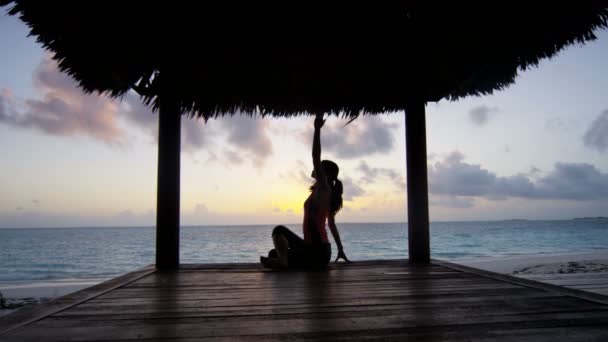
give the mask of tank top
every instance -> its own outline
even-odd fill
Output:
[[[328,209],[320,209],[309,196],[307,200],[304,203],[304,213],[303,228],[304,240],[314,245],[329,243],[325,224],[328,216]]]

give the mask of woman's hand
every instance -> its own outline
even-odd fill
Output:
[[[343,250],[339,250],[338,253],[337,257],[335,261],[337,263],[339,259],[344,259],[347,263],[351,263],[351,262],[346,256]]]
[[[325,121],[323,118],[323,114],[316,114],[315,120],[314,123],[314,127],[315,129],[319,129],[324,126]]]

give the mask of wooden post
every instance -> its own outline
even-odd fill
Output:
[[[180,215],[180,157],[181,113],[174,100],[168,97],[160,97],[159,116],[158,145],[157,205],[156,229],[156,267],[160,269],[174,270],[179,268],[179,237]]]
[[[428,205],[427,157],[426,142],[425,102],[423,101],[409,103],[406,107],[406,148],[407,170],[408,217],[408,235],[409,261],[415,263],[426,263],[430,262],[429,214]]]

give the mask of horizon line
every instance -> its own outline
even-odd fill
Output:
[[[456,223],[479,222],[497,222],[520,221],[563,221],[608,219],[608,217],[602,216],[597,216],[593,217],[575,217],[563,219],[521,219],[523,218],[507,219],[481,220],[443,220],[431,221],[428,223]],[[50,226],[28,227],[0,227],[0,229],[75,229],[98,228],[156,228],[155,224],[150,225],[113,225],[91,226]],[[302,223],[275,223],[269,224],[261,223],[259,224],[196,224],[180,225],[180,228],[205,227],[219,227],[252,226],[267,226],[271,227],[281,224],[289,226],[298,226]],[[371,221],[369,222],[342,222],[337,225],[344,224],[401,224],[408,225],[407,221],[402,222],[392,221]]]

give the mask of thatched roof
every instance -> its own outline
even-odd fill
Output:
[[[402,109],[411,100],[437,101],[443,98],[455,100],[470,95],[490,94],[513,83],[519,71],[536,65],[541,59],[551,57],[566,46],[595,39],[594,30],[607,27],[608,9],[604,1],[553,2],[544,6],[516,1],[494,2],[490,5],[464,5],[460,2],[408,1],[375,4],[371,2],[323,5],[255,2],[230,4],[220,7],[197,1],[170,2],[130,1],[0,0],[0,5],[8,5],[10,15],[18,15],[31,28],[31,32],[54,56],[62,70],[72,75],[86,92],[104,92],[118,97],[135,87],[146,102],[156,106],[159,93],[178,100],[183,110],[206,118],[226,113],[259,111],[279,116],[295,115],[308,111],[334,112],[354,116],[362,112],[371,114]]]

